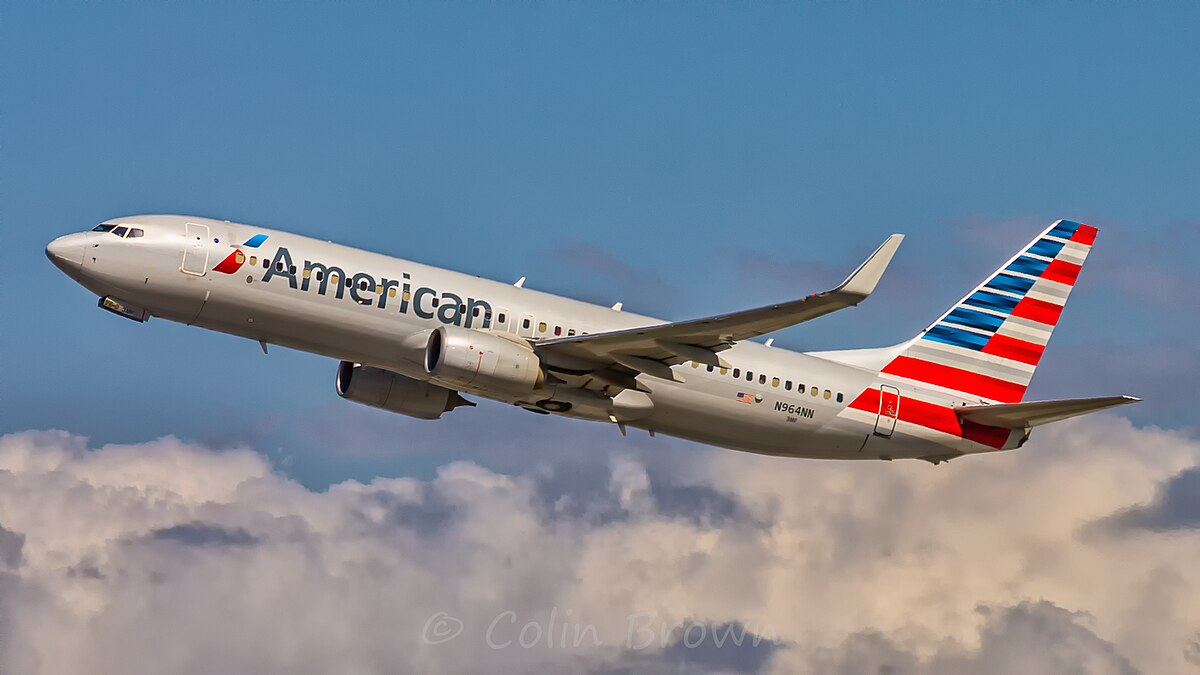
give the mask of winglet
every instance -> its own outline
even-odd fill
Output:
[[[858,267],[834,292],[858,297],[854,304],[864,299],[872,293],[892,259],[901,242],[904,238],[904,234],[892,234],[881,244],[879,248]]]

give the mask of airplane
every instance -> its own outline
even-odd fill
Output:
[[[613,424],[625,435],[629,427],[750,453],[820,459],[921,459],[935,464],[964,455],[1020,448],[1039,425],[1141,400],[1131,395],[1023,402],[1026,390],[1098,231],[1072,220],[1057,220],[915,337],[890,347],[802,353],[751,339],[861,303],[872,293],[904,237],[893,233],[850,276],[832,290],[753,309],[673,322],[525,288],[525,279],[504,283],[272,229],[192,216],[141,215],[106,220],[91,230],[59,237],[45,247],[52,263],[98,297],[99,307],[141,323],[153,316],[254,340],[331,357],[340,361],[335,378],[336,394],[350,401],[422,419],[436,419],[457,408],[476,405],[467,396],[487,398],[533,411]]]

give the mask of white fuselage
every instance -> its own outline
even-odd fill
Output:
[[[109,221],[142,228],[145,235],[132,240],[99,231],[59,238],[46,250],[55,264],[98,296],[109,296],[170,320],[396,372],[421,381],[431,379],[421,362],[401,347],[404,337],[441,325],[504,333],[531,340],[661,324],[660,320],[285,232],[202,218],[175,216],[137,216]],[[689,362],[673,366],[682,382],[642,374],[637,377],[653,401],[653,413],[628,425],[727,448],[774,455],[843,459],[921,457],[934,459],[993,449],[900,415],[850,405],[865,392],[891,386],[899,396],[885,405],[942,415],[964,402],[959,395],[881,376],[870,352],[812,355],[747,341],[720,353],[728,370]],[[567,416],[606,421],[608,401],[569,372],[546,363],[555,375],[533,393],[502,395],[487,390],[458,387],[461,391],[533,409],[538,401],[553,400],[570,404]],[[877,392],[872,406],[885,406]],[[1023,437],[1004,444],[1013,448]]]

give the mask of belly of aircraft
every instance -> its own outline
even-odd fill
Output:
[[[738,402],[736,392],[724,393],[647,380],[655,403],[655,413],[647,419],[636,422],[635,426],[699,442],[742,451],[778,456],[845,459],[859,457],[867,436],[864,432],[836,418],[836,410],[810,418],[801,418],[776,409],[772,401]]]

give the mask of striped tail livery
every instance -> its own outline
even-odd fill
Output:
[[[885,375],[943,388],[983,402],[1014,403],[1021,401],[1096,236],[1096,227],[1059,219],[925,330],[905,345],[903,351],[881,370]]]

